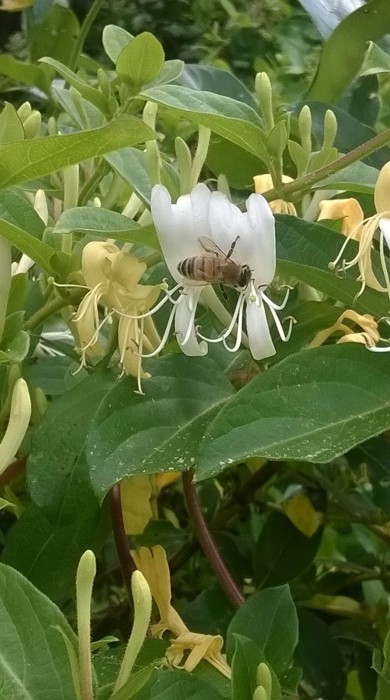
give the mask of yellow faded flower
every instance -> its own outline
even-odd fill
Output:
[[[364,213],[358,201],[353,198],[342,199],[322,200],[319,205],[320,213],[318,217],[318,221],[325,219],[342,219],[342,224],[341,233],[355,240],[359,240],[361,232],[361,225],[364,219]]]
[[[263,194],[274,187],[272,178],[270,174],[266,173],[260,175],[254,176],[255,192],[258,194]],[[269,203],[271,209],[273,213],[297,215],[295,207],[293,204],[282,199],[276,199]],[[292,182],[294,179],[286,175],[282,175],[282,183],[285,184]]]
[[[162,637],[165,631],[169,631],[176,635],[166,653],[166,658],[171,665],[183,668],[188,671],[192,671],[202,659],[207,661],[229,679],[231,674],[230,669],[221,653],[224,639],[219,635],[214,636],[190,632],[179,615],[171,604],[171,591],[170,574],[165,551],[161,545],[157,545],[150,549],[142,547],[138,550],[132,550],[131,554],[137,567],[143,574],[148,584],[159,611],[160,619],[159,623],[152,625],[151,630],[153,636]]]
[[[146,265],[133,256],[120,250],[114,244],[103,241],[92,241],[85,246],[82,256],[82,275],[89,290],[81,302],[73,321],[75,323],[81,346],[82,364],[85,364],[87,357],[101,356],[103,351],[99,341],[99,334],[108,317],[118,318],[118,345],[120,356],[120,362],[125,372],[138,378],[138,389],[142,394],[140,380],[150,375],[144,373],[140,364],[143,346],[153,350],[158,335],[150,319],[138,319],[137,316],[149,310],[155,303],[160,293],[160,286],[138,284],[146,269]],[[105,313],[100,321],[99,304],[104,304]]]
[[[308,347],[313,348],[322,345],[330,337],[335,333],[342,334],[336,343],[355,342],[364,344],[370,348],[374,348],[380,339],[377,323],[371,315],[367,314],[362,315],[350,309],[343,312],[332,326],[317,333],[313,340]],[[344,320],[349,320],[362,330],[356,331],[346,324]]]
[[[148,522],[153,518],[157,518],[156,500],[160,491],[165,487],[169,485],[181,476],[180,472],[169,472],[150,475],[141,475],[128,477],[121,481],[120,489],[121,493],[121,504],[125,531],[127,535],[137,535],[143,533]]]
[[[360,296],[366,285],[377,291],[386,293],[390,296],[390,280],[384,248],[385,244],[390,248],[390,161],[380,170],[374,193],[374,200],[377,213],[361,221],[348,234],[346,240],[342,246],[336,259],[328,265],[332,269],[336,269],[338,263],[342,257],[348,241],[353,238],[358,240],[359,245],[357,255],[349,261],[342,260],[341,269],[346,270],[357,265],[360,273],[357,279],[361,282]],[[379,250],[384,283],[378,279],[373,269],[371,259],[374,236],[379,230]]]

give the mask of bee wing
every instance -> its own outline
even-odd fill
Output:
[[[206,252],[221,258],[225,259],[227,256],[209,237],[205,236],[199,236],[198,240],[205,251]]]

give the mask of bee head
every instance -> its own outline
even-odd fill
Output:
[[[240,287],[247,287],[252,277],[252,271],[248,264],[246,264],[242,266],[238,283],[239,288]]]

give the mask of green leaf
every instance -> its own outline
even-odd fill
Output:
[[[229,400],[210,424],[203,438],[196,473],[198,480],[214,476],[231,464],[256,456],[273,459],[314,461],[324,463],[331,460],[365,440],[390,428],[390,366],[387,357],[370,352],[351,343],[305,350],[287,358],[269,370],[259,375]]]
[[[325,700],[344,700],[345,696],[346,680],[345,663],[337,642],[331,638],[327,625],[316,615],[304,609],[299,609],[299,642],[297,650],[297,657],[303,669],[303,679],[308,681],[319,696]]]
[[[149,208],[151,195],[151,185],[147,162],[147,156],[146,152],[136,148],[127,147],[116,151],[104,157],[109,164],[125,182],[129,184],[132,189]],[[180,186],[178,173],[173,166],[163,161],[162,166],[162,183],[169,189],[172,194],[179,193]]]
[[[234,634],[233,637],[236,645],[232,660],[232,692],[231,696],[232,700],[243,700],[243,698],[251,699],[258,684],[256,678],[257,667],[261,662],[265,662],[265,656],[257,644],[252,640],[238,634]],[[270,697],[267,694],[267,700],[281,700],[282,696],[280,686],[277,678],[272,669],[268,666],[270,670],[272,678],[272,688]]]
[[[102,41],[105,52],[114,64],[116,64],[118,58],[123,49],[128,46],[134,37],[122,27],[110,24],[104,27],[102,37]]]
[[[138,692],[133,700],[183,700],[184,697],[187,700],[223,700],[226,696],[220,694],[216,688],[210,683],[198,677],[194,673],[178,670],[159,670],[154,672],[151,681]]]
[[[0,362],[21,363],[27,357],[30,347],[30,335],[24,331],[20,331],[17,335],[16,334],[8,344],[2,343],[2,349],[0,352]]]
[[[11,143],[24,139],[24,131],[22,123],[16,110],[9,102],[5,102],[3,109],[0,115],[0,144]],[[0,56],[0,72],[1,70],[1,60],[2,56]]]
[[[164,51],[161,44],[154,35],[148,32],[143,32],[134,38],[121,52],[118,57],[116,64],[116,72],[121,80],[131,86],[134,90],[138,90],[142,85],[145,85],[157,77],[163,68],[164,62]]]
[[[368,42],[368,46],[360,72],[360,75],[377,75],[378,73],[389,72],[390,70],[390,55],[374,43],[372,42]]]
[[[247,88],[237,77],[227,70],[223,70],[214,66],[194,64],[185,64],[183,72],[177,83],[185,87],[198,91],[205,91],[229,97],[244,103],[256,110],[257,108],[256,102]]]
[[[39,61],[48,65],[55,69],[57,73],[63,77],[67,82],[70,85],[77,89],[84,99],[88,100],[104,114],[108,113],[107,101],[101,91],[93,87],[83,80],[74,72],[58,61],[50,57],[43,57]]]
[[[0,662],[0,675],[1,679],[0,700],[24,700],[38,697],[42,700],[71,700],[76,698],[66,646],[62,634],[68,639],[70,644],[76,649],[76,637],[59,609],[18,572],[0,563],[0,645],[1,649]]]
[[[177,354],[156,359],[150,366],[153,376],[144,382],[145,397],[134,393],[135,380],[126,379],[115,385],[107,395],[96,415],[89,435],[88,456],[91,472],[91,482],[98,497],[102,499],[109,488],[125,476],[174,470],[182,471],[188,469],[195,463],[201,437],[208,423],[233,391],[231,385],[215,363],[207,358],[190,358]]]
[[[290,667],[293,657],[294,651],[298,641],[298,620],[296,610],[288,586],[286,585],[260,591],[249,597],[236,613],[229,626],[227,636],[227,653],[228,659],[232,658],[235,646],[234,637],[237,634],[247,637],[257,644],[263,653],[266,660],[278,675]]]
[[[30,85],[41,90],[47,94],[50,92],[50,85],[52,74],[52,70],[48,67],[24,62],[17,60],[14,56],[7,54],[0,55],[0,74],[8,77],[16,82],[26,85]]]
[[[309,566],[315,556],[321,541],[322,533],[320,528],[312,537],[307,537],[298,530],[285,515],[274,511],[265,520],[256,543],[254,564],[255,580],[260,588],[278,585],[291,581]]]
[[[84,206],[65,210],[60,217],[54,227],[54,232],[59,233],[68,233],[76,231],[95,236],[101,236],[105,239],[110,238],[127,242],[139,243],[148,247],[159,249],[159,245],[153,227],[143,227],[127,217],[107,209],[94,207],[88,207]]]
[[[27,472],[29,491],[34,502],[28,507],[9,533],[1,558],[4,562],[18,569],[51,598],[63,602],[74,585],[76,570],[80,556],[87,549],[99,546],[102,538],[107,535],[105,518],[92,491],[84,451],[86,436],[97,408],[116,378],[108,372],[89,376],[51,404],[41,421],[33,433]]]
[[[175,85],[167,85],[144,90],[140,96],[176,111],[184,117],[204,126],[263,160],[267,157],[265,146],[265,134],[261,127],[261,121],[255,110],[243,103],[236,100],[209,92],[197,91]]]
[[[185,65],[183,61],[176,59],[165,61],[165,62],[161,71],[149,84],[148,82],[148,87],[153,87],[156,85],[161,85],[165,84],[170,83],[179,79],[183,71],[184,65]]]
[[[0,218],[25,230],[33,237],[41,238],[45,228],[45,226],[42,220],[34,209],[32,204],[22,195],[16,191],[11,189],[0,191]]]
[[[389,695],[390,687],[390,632],[388,632],[385,639],[383,649],[383,664],[381,669],[378,675],[378,681],[377,692],[375,700],[387,700]]]
[[[376,317],[385,316],[388,312],[388,304],[387,295],[368,288],[357,298],[362,285],[355,281],[359,274],[358,268],[349,268],[342,276],[329,269],[329,263],[335,260],[341,247],[346,239],[338,233],[320,224],[307,222],[297,217],[285,215],[276,216],[277,224],[277,258],[278,270],[303,282],[326,294],[332,299],[340,301],[359,312],[372,314]],[[357,254],[358,244],[354,241],[350,241],[342,258],[348,260],[352,258]],[[382,275],[379,255],[376,251],[372,251],[371,256],[374,270],[381,280]]]
[[[114,151],[127,145],[136,144],[155,137],[154,132],[141,121],[133,117],[120,116],[106,126],[96,129],[83,131],[78,133],[33,139],[0,146],[0,187],[6,187],[26,180],[43,176],[76,163]]]
[[[67,65],[72,55],[75,43],[79,34],[80,29],[78,20],[75,14],[67,7],[57,4],[53,4],[45,13],[41,22],[35,23],[28,35],[32,62],[36,61],[43,56],[50,56]]]
[[[380,38],[390,30],[390,6],[387,0],[371,0],[370,4],[365,4],[347,16],[338,26],[324,45],[316,77],[308,95],[309,100],[321,100],[335,103],[343,91],[358,73],[369,40],[376,40]]]
[[[50,271],[50,261],[53,255],[54,251],[50,246],[36,238],[26,231],[3,219],[0,219],[1,236],[21,251],[30,257],[41,267],[46,271]]]
[[[259,158],[244,150],[235,144],[217,135],[212,134],[206,160],[207,165],[215,175],[224,174],[228,180],[230,187],[238,189],[244,189],[252,186],[253,177],[263,170],[264,166],[262,162]],[[240,167],[236,168],[239,161]]]
[[[346,190],[352,192],[373,194],[374,189],[378,176],[378,169],[369,166],[362,162],[357,162],[345,168],[315,184],[314,189],[335,189]]]

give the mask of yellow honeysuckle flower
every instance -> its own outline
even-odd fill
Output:
[[[73,319],[80,341],[80,348],[82,356],[82,365],[86,363],[86,358],[102,356],[103,350],[99,341],[99,332],[109,317],[118,319],[118,344],[121,365],[126,373],[136,376],[138,380],[138,391],[142,393],[140,380],[150,376],[141,369],[142,351],[144,346],[153,351],[156,338],[160,341],[151,319],[139,318],[154,305],[160,293],[160,286],[138,284],[146,269],[146,265],[133,256],[121,250],[111,243],[103,241],[92,241],[85,246],[82,256],[82,275],[89,290],[81,302]],[[106,308],[105,316],[100,321],[99,306],[102,302]]]
[[[308,347],[311,348],[318,347],[324,343],[327,339],[335,333],[341,333],[342,335],[337,341],[337,343],[354,342],[361,343],[371,348],[376,346],[380,339],[378,328],[378,324],[371,315],[367,314],[362,315],[350,309],[343,312],[332,326],[317,333],[313,340]],[[363,330],[357,332],[352,329],[343,321],[350,320]]]
[[[364,219],[364,213],[358,201],[353,198],[342,199],[322,200],[319,205],[320,213],[318,217],[318,221],[325,219],[342,219],[342,226],[341,233],[355,240],[359,240],[361,233],[361,225]]]
[[[221,653],[223,645],[223,638],[219,635],[207,635],[198,633],[186,632],[182,632],[176,639],[172,641],[171,646],[167,649],[166,654],[167,661],[173,666],[177,668],[182,668],[189,672],[193,671],[201,660],[206,660],[227,678],[231,678],[231,671]]]
[[[191,632],[171,604],[171,591],[170,574],[165,551],[161,545],[157,545],[150,549],[143,547],[137,550],[132,550],[131,554],[137,567],[143,574],[150,588],[153,597],[159,610],[160,622],[151,626],[151,631],[154,636],[162,637],[165,631],[169,631],[176,635],[176,639],[172,641],[171,645],[166,652],[166,658],[171,665],[183,668],[188,671],[192,671],[201,660],[207,661],[229,679],[231,674],[230,669],[221,653],[223,638],[219,635],[214,636]],[[182,663],[184,655],[187,659]]]
[[[5,11],[12,12],[21,11],[27,8],[32,6],[34,4],[34,0],[0,0],[0,10]]]
[[[297,215],[295,207],[293,204],[282,199],[278,199],[268,203],[273,213]],[[270,174],[266,173],[260,175],[254,176],[255,192],[259,194],[263,194],[274,187],[272,178]],[[293,178],[283,174],[282,178],[282,182],[286,184],[293,181]]]
[[[384,248],[385,244],[390,248],[390,161],[380,170],[374,193],[374,200],[377,213],[361,221],[349,232],[343,245],[336,259],[328,265],[335,270],[343,254],[348,241],[353,238],[357,239],[359,243],[358,251],[355,257],[349,261],[343,260],[341,266],[342,271],[357,265],[360,273],[358,279],[361,283],[360,295],[362,293],[366,285],[377,291],[386,293],[390,296],[390,278],[387,266]],[[384,284],[377,278],[372,266],[371,256],[374,237],[379,229],[379,248]]]
[[[169,485],[175,481],[181,476],[180,472],[164,472],[156,474],[132,476],[122,480],[120,484],[122,512],[126,535],[137,535],[143,533],[147,524],[153,517],[157,519],[157,514],[155,504],[159,493],[164,487]]]

